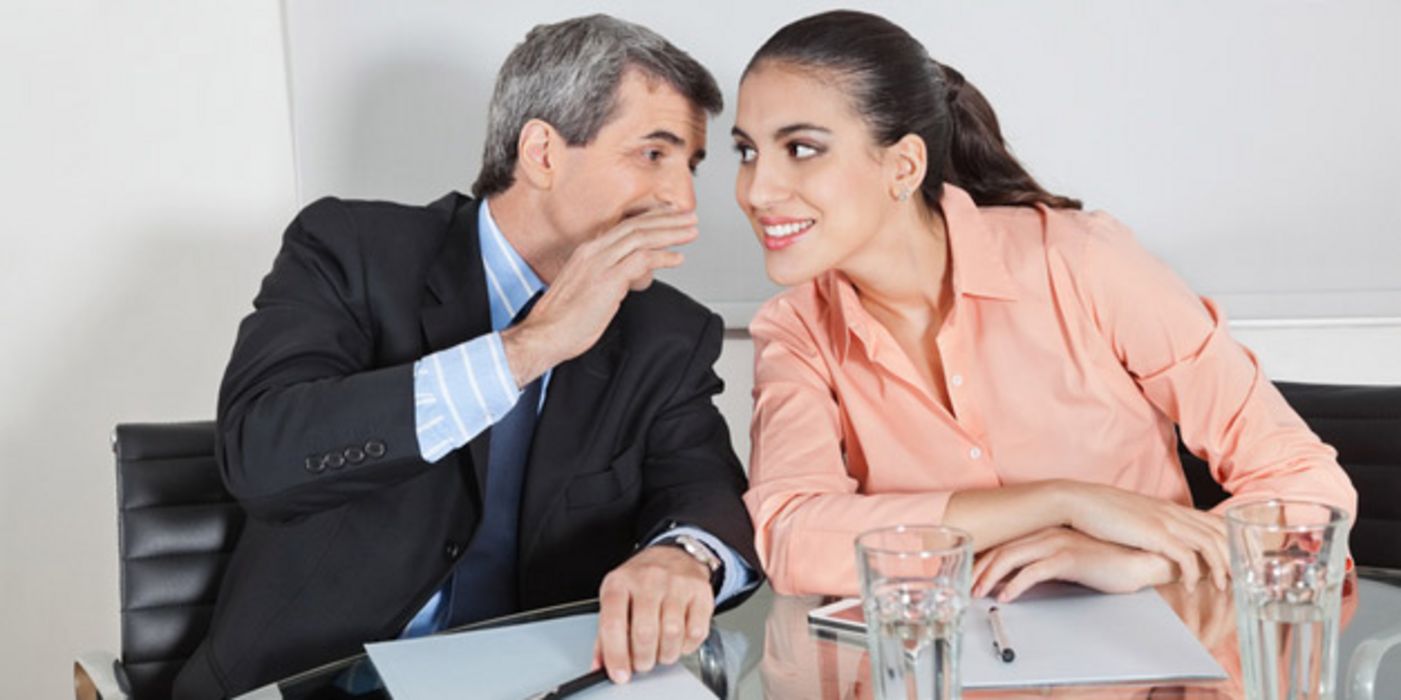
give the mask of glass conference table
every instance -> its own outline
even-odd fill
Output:
[[[824,598],[777,596],[765,585],[741,605],[717,616],[710,636],[700,650],[680,662],[722,699],[870,698],[869,662],[863,645],[813,631],[806,622],[807,612],[825,602]],[[1015,698],[1040,697],[1109,699],[1128,698],[1243,699],[1233,605],[1230,594],[1203,584],[1193,593],[1176,584],[1157,588],[1177,614],[1231,676],[1224,681],[1177,681],[1164,685],[1098,685],[1008,690],[964,691],[969,698]],[[1385,640],[1401,638],[1401,571],[1361,568],[1345,584],[1339,655],[1339,700],[1346,698],[1350,667],[1375,654]],[[318,700],[340,698],[390,698],[377,684],[374,668],[366,655],[360,654],[287,678],[241,697],[252,699]],[[597,611],[596,601],[584,601],[492,620],[456,630],[484,629]],[[1375,698],[1401,698],[1401,647],[1401,643],[1376,664]],[[359,690],[346,690],[350,676]]]

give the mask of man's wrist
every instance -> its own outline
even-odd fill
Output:
[[[523,388],[544,374],[553,364],[547,354],[549,344],[541,342],[541,334],[535,326],[526,321],[501,332],[502,345],[510,371],[519,388]]]
[[[724,581],[725,572],[723,559],[703,541],[688,534],[668,535],[655,541],[652,546],[662,546],[676,549],[683,553],[695,563],[702,574],[711,584],[712,592],[718,595]]]

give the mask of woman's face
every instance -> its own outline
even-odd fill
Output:
[[[874,144],[867,125],[855,111],[834,77],[817,69],[795,68],[789,64],[767,61],[745,76],[739,91],[734,140],[740,159],[735,198],[749,220],[765,252],[766,271],[772,280],[783,285],[800,284],[830,269],[845,269],[894,209],[891,187],[893,171],[887,162],[886,150]]]

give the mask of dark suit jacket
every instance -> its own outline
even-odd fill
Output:
[[[240,330],[218,399],[218,451],[226,485],[250,515],[226,574],[207,637],[177,679],[177,698],[234,694],[357,651],[365,641],[394,638],[448,576],[479,521],[489,430],[434,465],[421,461],[415,431],[412,366],[420,357],[490,331],[490,318],[478,241],[476,201],[454,193],[427,207],[323,199],[307,207],[288,228],[277,259]],[[657,282],[645,292],[631,294],[594,348],[554,369],[527,463],[519,526],[519,603],[524,609],[596,596],[602,578],[654,534],[677,522],[696,525],[718,536],[754,566],[753,531],[740,497],[747,483],[712,398],[723,386],[711,367],[721,350],[721,319],[674,289]]]

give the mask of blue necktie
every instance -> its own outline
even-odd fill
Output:
[[[453,627],[517,611],[517,555],[519,513],[525,468],[533,436],[542,387],[542,379],[537,379],[524,387],[515,406],[490,429],[487,472],[482,502],[483,512],[481,521],[472,541],[455,568],[450,586],[448,626]],[[523,318],[534,303],[533,299],[516,317]]]

